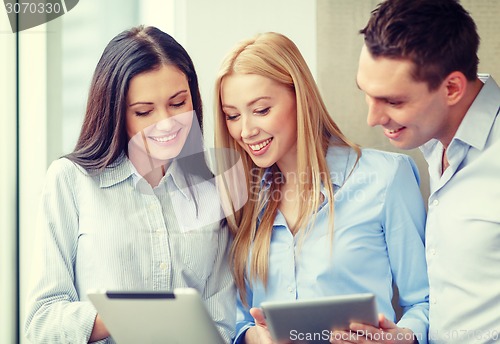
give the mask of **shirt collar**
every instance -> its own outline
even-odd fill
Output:
[[[483,74],[479,76],[484,85],[476,97],[459,127],[452,141],[459,140],[479,150],[483,150],[486,144],[489,134],[499,110],[500,106],[500,89],[492,77]]]
[[[132,164],[131,163],[125,154],[121,154],[113,163],[106,167],[102,173],[100,173],[100,187],[103,188],[109,187],[117,184],[125,180],[131,176],[132,172],[131,168]]]
[[[345,146],[337,146],[333,145],[328,148],[326,156],[326,160],[332,182],[334,186],[340,187],[343,185],[347,177],[350,173],[356,161],[357,155],[355,151],[351,147]],[[269,188],[272,181],[272,172],[270,167],[265,170],[261,180],[261,188]]]
[[[500,89],[492,77],[487,74],[480,74],[479,77],[484,84],[471,106],[467,112],[451,142],[450,147],[455,141],[460,141],[479,150],[484,149],[486,143],[492,127],[500,109]],[[437,139],[433,139],[419,147],[423,153],[426,160],[428,160],[439,145]]]
[[[429,161],[431,158],[433,154],[436,150],[436,146],[441,143],[436,139],[432,139],[430,140],[419,147],[419,148],[423,155],[426,161]]]
[[[357,154],[350,146],[342,146],[332,145],[327,149],[326,160],[333,186],[339,188],[343,185],[347,177],[351,172],[357,160]],[[271,166],[265,170],[261,180],[261,190],[264,191],[271,186],[273,174],[272,173]],[[274,225],[286,224],[284,217],[277,216]],[[266,207],[264,207],[258,216],[259,223],[260,222]],[[322,185],[321,191],[325,195],[325,190]]]
[[[113,186],[127,179],[132,176],[134,185],[135,188],[139,182],[143,178],[132,163],[125,154],[122,154],[116,161],[107,167],[100,175],[100,187],[104,188]],[[176,159],[174,159],[168,167],[164,177],[161,180],[158,186],[164,185],[168,179],[171,179],[173,184],[184,196],[188,201],[190,198],[189,185],[183,172]]]
[[[353,169],[355,164],[357,160],[357,155],[354,149],[348,146],[341,146],[333,145],[328,148],[326,156],[326,160],[328,168],[330,173],[330,177],[334,186],[338,188],[342,186]]]
[[[173,183],[176,187],[184,196],[188,201],[190,198],[189,184],[186,178],[186,176],[179,163],[177,159],[173,159],[167,169],[165,175],[160,182],[159,185],[166,183],[166,180],[171,179]]]

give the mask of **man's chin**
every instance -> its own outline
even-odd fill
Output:
[[[395,147],[401,150],[411,150],[419,147],[422,144],[420,144],[413,142],[400,141],[396,140],[389,139],[389,142]]]

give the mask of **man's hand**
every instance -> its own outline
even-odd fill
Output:
[[[399,327],[393,322],[385,318],[384,314],[379,314],[379,328],[368,325],[357,323],[351,323],[349,327],[350,331],[333,331],[330,340],[332,344],[410,344],[418,343],[412,331],[408,329]]]

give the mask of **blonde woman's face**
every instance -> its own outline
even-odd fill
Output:
[[[296,169],[297,143],[297,118],[296,101],[294,91],[284,85],[262,76],[253,74],[240,74],[236,73],[223,78],[221,85],[221,101],[228,131],[232,138],[246,151],[257,166],[264,168],[268,167],[276,163],[282,171]]]

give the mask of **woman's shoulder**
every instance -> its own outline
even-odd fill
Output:
[[[48,167],[46,175],[48,179],[53,178],[59,179],[62,178],[69,178],[73,180],[77,177],[82,175],[87,177],[90,173],[81,166],[76,163],[65,157],[61,157],[61,158],[54,160]]]
[[[405,165],[415,166],[415,162],[411,157],[405,154],[385,151],[369,148],[364,148],[360,149],[360,154],[358,159],[358,153],[354,148],[347,146],[330,146],[327,152],[326,160],[330,168],[335,167],[346,166],[347,169],[357,168],[368,169],[379,169],[398,168],[398,166]]]
[[[359,158],[357,151],[351,147],[340,146],[331,146],[327,153],[327,161],[331,175],[338,175],[353,176],[373,179],[378,181],[385,185],[389,183],[399,175],[403,175],[414,180],[416,178],[419,182],[419,176],[418,169],[414,161],[410,156],[401,153],[391,152],[368,148],[361,148]]]
[[[381,177],[385,176],[385,179],[392,180],[398,175],[403,174],[410,178],[416,178],[419,182],[419,171],[413,158],[405,154],[395,152],[391,152],[368,148],[364,148],[359,162],[359,167],[367,171],[371,171]]]
[[[376,149],[368,148],[363,148],[361,156],[363,160],[368,161],[375,164],[378,163],[384,165],[388,164],[395,167],[402,164],[415,164],[413,159],[408,155],[400,153],[394,152],[384,151]]]

